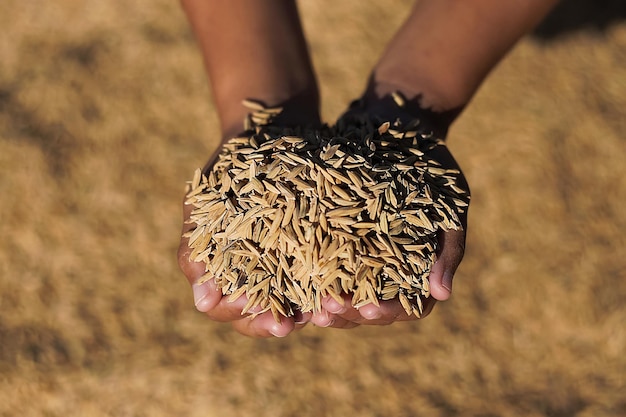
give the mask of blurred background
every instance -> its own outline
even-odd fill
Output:
[[[521,41],[494,72],[450,132],[449,145],[468,177],[473,193],[466,258],[456,277],[454,296],[424,321],[346,331],[309,327],[282,340],[252,340],[234,333],[228,325],[213,323],[195,311],[190,290],[176,263],[184,183],[212,152],[218,128],[201,59],[177,1],[3,0],[0,4],[0,276],[0,416],[381,416],[626,416],[626,136],[626,15],[624,1],[566,1],[530,36]],[[410,8],[411,1],[301,0],[301,11],[321,86],[324,119],[331,122],[363,88],[371,66]]]

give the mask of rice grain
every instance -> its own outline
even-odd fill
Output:
[[[190,261],[206,263],[206,273],[201,281],[213,279],[230,302],[244,295],[248,298],[242,313],[271,311],[277,321],[298,311],[320,310],[324,295],[340,300],[342,293],[350,293],[355,307],[397,298],[408,315],[419,316],[423,310],[423,301],[430,293],[428,278],[438,246],[437,233],[441,230],[462,229],[460,219],[469,204],[469,193],[459,185],[459,170],[447,169],[428,154],[443,143],[417,119],[405,124],[356,116],[341,119],[336,126],[318,129],[286,128],[273,125],[272,121],[282,110],[278,108],[267,108],[257,101],[247,100],[243,104],[253,112],[246,120],[246,133],[227,142],[214,165],[206,172],[197,169],[187,188],[186,203],[194,208],[188,221],[196,227],[186,234],[191,250]],[[396,93],[391,96],[398,107],[405,106],[404,98]]]

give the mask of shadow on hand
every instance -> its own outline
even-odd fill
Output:
[[[532,37],[537,40],[546,42],[554,40],[564,35],[570,34],[577,31],[584,31],[603,32],[612,25],[626,19],[626,1],[622,0],[562,0],[555,8],[532,33]]]

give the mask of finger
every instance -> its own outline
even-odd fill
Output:
[[[323,309],[320,311],[314,311],[311,317],[310,322],[316,326],[321,327],[328,327],[333,325],[335,320],[335,315]]]
[[[343,294],[343,305],[331,297],[323,298],[322,303],[324,310],[332,315],[334,320],[341,319],[355,324],[374,325],[383,325],[390,324],[396,321],[414,320],[418,317],[412,316],[408,316],[401,304],[398,300],[379,301],[379,305],[372,304],[368,304],[357,309],[351,305],[351,300],[349,295]],[[317,321],[323,318],[316,318]],[[336,327],[333,323],[332,327]]]
[[[322,308],[326,311],[332,314],[342,314],[347,312],[350,305],[350,301],[345,299],[345,295],[340,301],[330,296],[327,296],[322,299]]]
[[[203,276],[206,272],[206,266],[204,262],[195,262],[190,259],[191,250],[188,245],[188,239],[183,237],[182,236],[177,255],[179,267],[191,285],[195,284],[197,280]]]
[[[319,327],[324,327],[344,329],[348,329],[353,328],[358,326],[360,324],[345,319],[338,315],[330,313],[324,310],[319,311],[321,312],[315,312],[312,316],[310,322],[315,325]]]
[[[179,266],[188,281],[191,285],[194,302],[196,309],[201,312],[207,312],[216,307],[222,299],[222,294],[215,284],[215,280],[211,279],[202,283],[197,282],[206,274],[205,268],[205,264],[201,262],[193,262],[189,260],[189,256],[191,249],[188,247],[186,238],[182,238],[179,248],[178,255]]]
[[[345,313],[341,314],[334,314],[333,316],[335,321],[340,320],[343,322],[349,322],[353,323],[357,325],[361,324],[364,320],[362,316],[360,315],[358,310],[351,306]]]
[[[366,325],[385,325],[400,321],[408,321],[418,319],[413,315],[408,315],[399,301],[395,299],[393,300],[380,301],[378,305],[372,303],[363,306],[359,308],[359,312],[362,318],[361,324]]]
[[[193,208],[189,205],[183,204],[183,218],[185,219],[183,223],[181,239],[178,251],[178,262],[180,268],[190,284],[191,284],[194,303],[197,310],[205,313],[212,318],[219,321],[227,321],[230,319],[241,319],[241,310],[236,311],[236,306],[228,303],[223,296],[221,291],[217,288],[214,278],[202,283],[197,282],[206,274],[206,264],[203,262],[194,262],[189,258],[192,251],[188,244],[188,238],[184,237],[185,233],[193,229],[195,225],[186,221],[188,218]]]
[[[184,219],[182,229],[182,233],[177,255],[179,266],[182,271],[187,278],[190,284],[195,284],[197,280],[205,274],[206,270],[206,265],[202,262],[194,262],[189,259],[192,251],[188,244],[189,239],[183,236],[185,233],[191,230],[195,227],[195,224],[186,222],[192,210],[192,206],[184,204],[183,207],[183,215]]]
[[[439,234],[440,252],[431,270],[429,277],[431,296],[437,300],[442,301],[447,300],[450,296],[452,292],[452,285],[453,277],[464,255],[465,247],[465,230],[450,230]]]
[[[219,304],[222,299],[222,294],[220,290],[216,288],[215,281],[210,279],[209,281],[202,283],[196,283],[192,285],[192,289],[195,307],[198,311],[206,313],[215,308]]]
[[[322,308],[329,313],[344,320],[358,323],[362,318],[357,309],[352,306],[352,296],[344,293],[342,296],[342,303],[332,297],[329,296],[322,299]]]
[[[194,302],[196,309],[201,312],[207,312],[213,309],[219,304],[222,299],[222,292],[217,288],[213,279],[200,283],[197,281],[206,274],[206,267],[204,262],[194,262],[189,259],[191,251],[188,245],[188,239],[182,236],[178,252],[178,260],[179,266],[188,281],[191,285]]]
[[[228,295],[224,296],[222,294],[220,300],[211,308],[205,312],[210,319],[221,322],[237,321],[253,313],[258,312],[259,308],[252,308],[249,312],[243,313],[242,312],[248,301],[248,296],[243,295],[234,300],[230,300]]]
[[[187,246],[185,242],[181,242],[181,246],[179,249],[178,259],[179,267],[187,279],[188,283],[192,285],[196,284],[200,278],[202,278],[206,273],[206,268],[205,263],[201,262],[194,262],[189,259],[189,255],[190,251]]]
[[[272,313],[268,311],[253,317],[252,316],[232,322],[233,328],[240,333],[252,337],[261,337],[265,338],[274,336],[275,337],[284,337],[290,334],[295,328],[294,320],[292,318],[280,317],[280,322],[276,321]]]

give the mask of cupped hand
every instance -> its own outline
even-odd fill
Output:
[[[385,301],[380,301],[378,306],[372,303],[356,309],[351,303],[352,295],[343,293],[343,304],[331,297],[327,297],[322,300],[322,311],[314,313],[309,322],[317,326],[348,329],[361,325],[388,325],[395,322],[417,320],[416,316],[407,314],[400,302],[397,298]],[[452,293],[452,283],[454,274],[464,255],[465,230],[453,231],[439,232],[439,248],[438,255],[428,278],[430,286],[430,297],[423,300],[423,311],[419,319],[424,318],[430,314],[437,301],[446,301]]]
[[[324,298],[322,302],[322,310],[313,314],[309,322],[318,326],[349,329],[360,325],[388,325],[398,321],[418,320],[415,315],[408,315],[397,298],[385,301],[380,301],[378,305],[372,303],[356,308],[351,305],[351,294],[343,294],[343,304],[331,297]],[[454,275],[463,258],[465,251],[468,206],[458,213],[462,228],[458,230],[439,230],[438,235],[438,247],[435,260],[428,277],[430,289],[430,296],[422,300],[423,312],[419,318],[424,318],[430,314],[437,301],[445,301],[451,296]],[[389,95],[380,99],[370,98],[355,105],[343,116],[353,114],[369,114],[389,120],[399,119],[407,122],[417,115],[412,113],[418,107],[420,97],[410,106],[399,109]],[[465,191],[465,198],[469,204],[470,191],[465,177],[445,143],[442,141],[428,153],[429,159],[439,162],[444,169],[457,170],[456,186]],[[438,118],[438,130],[444,137],[447,132],[447,120],[452,120],[448,114]],[[429,111],[425,111],[428,116],[436,115]]]
[[[178,254],[179,264],[192,287],[196,308],[207,315],[212,320],[231,323],[234,329],[245,335],[255,337],[285,336],[303,327],[309,322],[321,327],[350,328],[360,325],[386,325],[399,321],[416,320],[416,316],[408,315],[398,299],[394,299],[373,304],[364,305],[357,309],[351,305],[351,294],[344,294],[341,302],[329,297],[322,301],[322,310],[312,313],[297,313],[292,317],[281,317],[278,322],[270,311],[261,313],[254,309],[242,314],[249,299],[244,295],[235,300],[231,300],[218,289],[213,278],[203,279],[207,266],[203,263],[190,261],[190,250],[185,234],[194,228],[194,224],[188,222],[193,207],[189,205],[184,205],[184,226]],[[453,276],[463,257],[464,252],[467,221],[467,207],[458,214],[462,228],[458,230],[439,231],[438,236],[438,246],[436,254],[436,260],[432,265],[429,277],[430,296],[422,300],[423,310],[420,318],[426,317],[432,310],[436,302],[447,300],[451,296]],[[457,171],[456,186],[466,191],[466,196],[469,201],[469,189],[463,175],[444,142],[442,141],[428,152],[428,159],[437,161],[443,168]],[[205,168],[205,172],[213,165],[216,154]]]
[[[379,305],[369,304],[356,309],[351,304],[351,295],[343,294],[343,304],[329,296],[322,301],[322,310],[314,313],[297,313],[292,317],[282,317],[277,323],[270,311],[255,315],[255,310],[242,314],[243,309],[247,302],[245,294],[232,302],[216,286],[214,278],[202,283],[197,283],[205,274],[205,264],[200,262],[192,262],[189,258],[191,250],[188,245],[188,238],[182,236],[178,253],[179,265],[192,287],[195,305],[198,310],[206,314],[210,319],[221,322],[230,322],[234,329],[242,334],[253,337],[283,337],[303,327],[309,322],[320,327],[328,327],[348,329],[361,325],[388,325],[398,321],[417,320],[416,316],[407,314],[398,299],[380,301]],[[430,296],[423,300],[423,311],[420,318],[426,317],[432,310],[436,302],[446,300],[451,296],[453,277],[464,255],[467,222],[467,211],[460,216],[463,229],[459,230],[439,231],[439,243],[436,260],[433,265],[429,276]],[[441,163],[444,168],[459,169],[458,165],[444,144],[437,146],[432,152],[431,157]],[[187,223],[192,207],[188,205],[183,205],[184,218],[183,235],[194,228],[194,223]],[[469,189],[462,173],[458,180],[458,186],[464,189]]]
[[[193,262],[190,258],[191,250],[188,244],[188,238],[184,235],[194,228],[196,224],[187,222],[194,207],[183,203],[183,226],[178,253],[178,262],[181,269],[192,288],[193,297],[196,309],[214,321],[223,322],[230,322],[233,328],[241,334],[252,337],[285,337],[292,332],[305,326],[311,314],[307,313],[303,314],[298,312],[292,317],[280,317],[280,323],[276,321],[270,311],[258,314],[258,310],[252,309],[246,313],[242,312],[248,300],[245,294],[235,300],[229,301],[229,296],[223,294],[217,287],[214,279],[209,279],[203,282],[206,269],[204,262]],[[217,153],[209,161],[205,167],[205,171],[212,166],[216,159]]]

